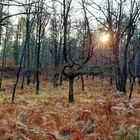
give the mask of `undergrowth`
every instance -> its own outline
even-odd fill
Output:
[[[127,136],[119,136],[121,137],[117,139],[120,140],[140,140],[140,127],[136,127],[138,128],[134,128]]]
[[[139,130],[140,122],[140,112],[139,98],[134,98],[133,102],[136,109],[128,110],[127,106],[129,102],[126,98],[118,99],[113,97],[113,91],[106,84],[102,86],[98,79],[93,80],[86,80],[85,83],[86,87],[84,92],[81,91],[81,87],[78,86],[80,81],[75,82],[75,103],[69,105],[67,101],[67,83],[60,87],[56,90],[53,89],[52,85],[46,84],[45,82],[41,84],[40,96],[35,96],[33,86],[31,85],[22,90],[18,89],[17,91],[15,104],[13,105],[10,104],[11,96],[8,89],[0,100],[1,105],[0,108],[0,140],[15,140],[19,139],[34,140],[98,140],[140,140],[140,135],[139,137],[140,129]],[[131,126],[136,126],[135,128],[131,129],[130,125]]]

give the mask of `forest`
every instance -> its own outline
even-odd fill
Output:
[[[140,140],[140,0],[0,0],[0,140]]]

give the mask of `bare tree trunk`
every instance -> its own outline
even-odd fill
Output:
[[[138,76],[138,84],[140,87],[140,76]]]
[[[13,88],[12,99],[12,103],[14,103],[15,98],[15,94],[17,86],[19,80],[20,72],[22,67],[22,63],[25,51],[26,43],[25,41],[25,43],[22,54],[20,61],[19,67],[16,77],[16,81]]]
[[[39,14],[42,12],[43,4],[43,0],[40,6],[40,4],[38,5],[39,7],[38,8],[38,12],[41,12],[37,14],[39,15],[37,15],[38,20],[37,18],[38,22],[38,26],[37,24],[38,32],[38,39],[37,50],[37,54],[36,69],[36,94],[39,94],[40,82],[39,76],[40,72],[40,56],[41,42],[41,36],[42,22],[42,18],[41,20],[42,16],[43,15]]]
[[[3,7],[4,6],[0,5],[0,22],[1,23],[2,15]],[[2,25],[0,24],[0,44],[1,46],[2,33]]]
[[[13,104],[14,103],[16,90],[18,84],[20,73],[22,68],[23,58],[25,59],[26,56],[25,55],[27,46],[28,36],[28,30],[26,26],[26,35],[23,49],[20,61],[19,65],[19,69],[18,69],[16,77],[16,81],[13,88],[12,99]],[[27,22],[26,25],[27,27]],[[25,61],[25,60],[24,59],[24,61]]]
[[[38,34],[37,36],[38,32],[37,31],[38,31],[37,29],[36,33],[36,40],[35,53],[34,58],[35,56],[35,65],[34,63],[35,66],[34,71],[33,84],[37,83],[36,82],[36,71],[37,67],[36,69],[37,65],[37,55],[38,41]]]
[[[29,50],[29,46],[30,34],[29,30],[30,26],[29,28],[30,25],[29,20],[29,14],[27,14],[26,21],[26,30],[25,45],[25,50],[23,55],[25,55],[23,57],[24,61],[23,72],[21,85],[21,89],[25,88],[24,87],[25,75],[27,78],[27,85],[29,85],[30,81],[30,63],[28,62],[30,62],[29,58],[30,60],[29,55],[30,51]]]
[[[27,19],[26,24],[26,37],[27,35],[26,40],[27,44],[26,49],[26,53],[25,57],[27,57],[23,59],[27,59],[26,62],[27,64],[25,70],[26,68],[27,81],[27,85],[31,84],[30,83],[30,51],[29,47],[30,37],[30,16],[31,15],[27,14],[27,18],[26,21]],[[28,9],[29,11],[30,14],[30,8]]]
[[[46,74],[45,72],[46,77],[45,75],[47,81],[48,79],[48,68],[46,63],[46,69],[45,67],[46,71],[45,70]]]
[[[58,54],[57,50],[58,52],[57,47],[57,43],[55,38],[55,40],[54,43],[55,41],[54,46],[54,75],[53,80],[54,88],[58,87],[58,80],[59,76],[58,67],[58,59],[57,61],[58,58],[57,56]]]
[[[130,85],[130,88],[129,99],[133,98],[132,97],[133,89],[135,81],[135,77],[132,77]]]
[[[110,76],[109,83],[112,87],[113,84],[113,78],[114,77]]]
[[[39,76],[40,62],[40,49],[41,45],[40,42],[41,44],[40,40],[40,36],[39,39],[38,47],[37,56],[37,61],[36,74],[36,94],[39,94],[39,87],[40,83]],[[41,28],[39,29],[40,31],[39,32],[41,32]],[[40,27],[41,27],[41,26],[40,25]],[[39,34],[40,34],[41,33],[39,33]]]
[[[84,90],[84,85],[85,87],[84,83],[84,79],[82,75],[79,77],[81,77],[82,89],[83,92]]]
[[[31,81],[30,78],[30,55],[29,42],[28,41],[27,45],[28,43],[27,48],[28,55],[27,53],[28,56],[27,59],[28,57],[27,62],[27,85],[29,85]]]
[[[74,95],[73,90],[74,80],[74,76],[69,76],[69,100],[68,98],[69,103],[73,103],[74,101]]]
[[[6,26],[6,35],[5,34],[4,47],[3,47],[3,54],[2,54],[2,65],[1,65],[1,74],[0,74],[0,88],[2,87],[3,73],[4,72],[5,63],[7,62],[5,60],[6,59],[7,31],[8,30],[8,25]],[[8,23],[7,23],[8,24]]]
[[[25,88],[24,87],[24,78],[25,80],[24,72],[23,72],[21,85],[21,89]]]
[[[21,88],[22,90],[24,88],[24,84],[26,72],[25,68],[26,66],[26,62],[25,55],[26,57],[25,53],[23,57],[24,61],[23,59],[24,63],[23,66],[22,75]],[[26,49],[25,48],[25,50],[26,50]],[[26,54],[26,51],[25,52]]]
[[[63,59],[62,61],[62,56],[60,55],[62,55],[61,51],[62,45],[62,38],[60,33],[60,41],[58,53],[57,62],[58,60],[58,66],[61,62],[62,64]],[[59,71],[59,85],[62,85],[63,81],[63,75],[62,71]]]
[[[53,83],[55,89],[56,88],[58,87],[58,83],[59,73],[55,72],[53,79]]]
[[[113,72],[111,67],[109,70],[110,73],[109,78],[109,83],[111,87],[113,84]],[[111,56],[110,59],[111,61]],[[111,65],[111,62],[110,63]]]
[[[118,58],[115,58],[116,62],[115,64],[116,66],[114,70],[115,72],[115,77],[116,75],[115,79],[116,85],[116,89],[121,92],[123,92],[122,88],[121,77],[121,70],[120,69],[118,57],[116,56]]]
[[[56,7],[54,2],[53,5],[53,13],[54,11],[52,22],[51,21],[52,25],[52,37],[53,43],[52,41],[53,47],[53,55],[52,53],[53,57],[53,61],[54,59],[53,63],[54,71],[53,82],[54,88],[58,87],[58,80],[59,76],[58,67],[58,58],[59,60],[58,55],[58,40],[57,42],[58,35],[57,24],[58,26],[56,16]]]
[[[123,67],[121,77],[121,82],[120,91],[126,93],[126,89],[127,77],[127,60],[128,46],[128,42],[126,46],[125,45],[124,55],[123,62],[124,60],[123,65]]]
[[[62,72],[59,74],[60,76],[59,86],[60,85],[64,84],[63,83],[63,73]]]
[[[2,87],[3,73],[4,72],[5,60],[6,46],[6,41],[3,49],[2,62],[1,68],[0,81],[0,89]]]

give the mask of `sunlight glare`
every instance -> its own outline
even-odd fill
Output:
[[[3,48],[0,44],[0,52],[2,52]]]
[[[100,39],[101,39],[102,44],[103,43],[107,43],[108,42],[110,37],[109,34],[105,33],[107,34],[103,34]]]

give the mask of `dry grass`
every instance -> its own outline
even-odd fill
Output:
[[[52,85],[48,82],[44,81],[41,82],[41,86],[40,95],[36,96],[35,94],[34,85],[26,86],[25,89],[21,90],[18,88],[16,95],[16,99],[15,104],[11,104],[11,97],[13,82],[13,80],[4,80],[4,87],[7,91],[2,91],[0,101],[1,104],[0,109],[0,140],[98,140],[117,140],[121,136],[127,136],[131,133],[133,129],[140,126],[140,107],[139,94],[137,94],[137,89],[135,86],[135,94],[132,100],[130,101],[125,97],[121,99],[114,98],[114,93],[104,80],[103,86],[101,82],[98,78],[92,80],[86,79],[86,84],[84,93],[81,90],[80,82],[76,78],[75,85],[75,104],[68,104],[67,99],[68,82],[63,83],[63,86],[59,87],[58,89],[54,89]],[[131,101],[133,104],[134,108],[130,110],[128,106]]]

